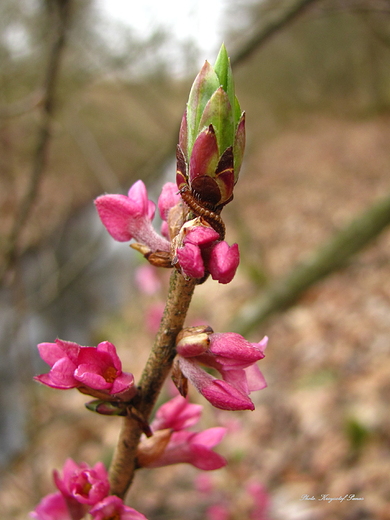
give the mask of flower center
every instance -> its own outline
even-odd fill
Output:
[[[117,376],[117,371],[113,366],[109,366],[104,372],[103,375],[104,379],[109,383],[113,383],[115,380]]]
[[[91,482],[86,481],[83,486],[82,489],[82,494],[86,496],[88,496],[90,489],[91,491],[92,485],[89,483]]]
[[[120,520],[120,515],[119,513],[115,513],[113,514],[108,517],[104,517],[104,519],[102,520]]]

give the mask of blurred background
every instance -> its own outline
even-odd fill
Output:
[[[233,202],[224,209],[228,243],[239,242],[242,260],[235,280],[225,287],[209,280],[197,289],[187,323],[208,323],[217,331],[239,331],[253,342],[269,335],[269,348],[261,366],[269,387],[253,397],[257,411],[237,413],[214,412],[196,393],[191,398],[204,405],[203,427],[225,425],[230,433],[218,449],[230,462],[226,468],[205,476],[187,465],[140,472],[127,501],[151,520],[243,520],[333,520],[390,520],[390,231],[390,0],[219,0],[179,2],[100,0],[1,0],[0,9],[0,502],[3,519],[24,519],[45,494],[53,492],[52,470],[61,468],[67,456],[79,461],[109,463],[121,421],[86,412],[82,394],[50,390],[32,381],[33,375],[49,370],[37,354],[36,343],[54,341],[56,337],[92,346],[106,339],[116,344],[126,370],[139,377],[149,351],[167,289],[168,272],[157,272],[156,286],[147,293],[138,277],[144,261],[125,244],[115,243],[101,226],[92,199],[105,192],[125,194],[132,183],[142,178],[155,202],[164,182],[175,180],[174,153],[180,121],[194,76],[206,58],[213,63],[223,40],[232,59],[237,95],[247,115],[247,152]],[[353,496],[361,500],[319,500],[323,494],[333,497]]]

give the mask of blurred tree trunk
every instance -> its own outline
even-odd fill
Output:
[[[45,3],[48,14],[48,22],[51,34],[51,42],[46,73],[42,90],[41,113],[41,122],[26,191],[17,209],[14,223],[8,241],[5,246],[4,264],[0,269],[0,282],[2,281],[7,271],[14,263],[17,257],[18,243],[21,234],[36,200],[38,195],[40,182],[45,169],[50,139],[52,130],[53,114],[55,110],[55,94],[62,57],[66,42],[66,36],[70,20],[72,5],[72,0],[50,0]]]

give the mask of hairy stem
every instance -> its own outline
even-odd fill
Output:
[[[195,280],[186,280],[175,268],[171,275],[169,291],[165,309],[154,345],[142,375],[139,387],[139,403],[137,403],[137,409],[146,420],[148,420],[162,386],[170,371],[175,354],[175,338],[182,328],[191,300],[195,285]],[[140,426],[136,419],[131,416],[123,418],[123,423],[116,449],[110,469],[110,475],[111,493],[119,496],[124,497],[132,481],[134,475],[136,450],[142,433]]]

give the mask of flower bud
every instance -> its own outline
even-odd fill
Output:
[[[85,407],[89,410],[103,415],[118,416],[127,416],[127,404],[120,402],[113,402],[101,400],[94,400],[87,403],[85,403]]]
[[[206,61],[194,82],[190,92],[187,108],[182,120],[177,151],[177,184],[182,193],[187,190],[205,207],[219,211],[227,203],[232,199],[234,186],[238,178],[245,146],[245,114],[241,112],[240,106],[235,94],[234,85],[230,63],[225,46],[222,45],[215,63],[214,68]]]
[[[199,326],[197,327],[191,327],[184,329],[178,334],[176,342],[176,352],[184,357],[191,357],[200,355],[207,351],[210,343],[209,336],[214,331],[208,326]]]

